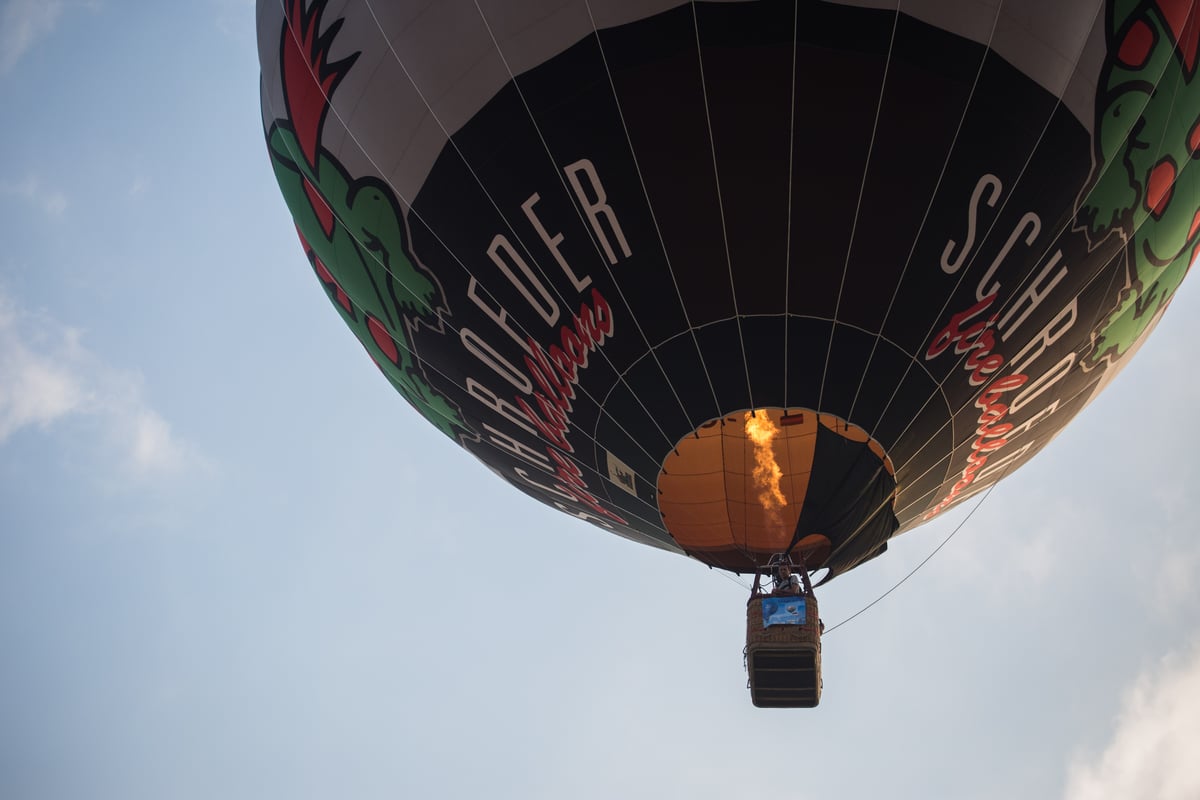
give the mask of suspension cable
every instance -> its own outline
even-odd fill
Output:
[[[980,507],[1000,482],[998,479],[987,490],[962,521],[919,563],[899,581],[873,601],[847,618],[825,630],[823,635],[827,635],[865,612],[884,599],[908,580],[929,561],[964,527],[967,522]]]

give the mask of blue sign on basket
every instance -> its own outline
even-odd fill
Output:
[[[775,625],[804,625],[806,617],[806,602],[803,596],[762,597],[762,608],[763,626],[767,627]]]

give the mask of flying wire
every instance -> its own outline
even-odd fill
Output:
[[[856,618],[877,604],[901,586],[936,555],[965,525],[988,497],[999,483],[999,479],[987,489],[987,490],[959,524],[920,562],[908,573],[895,584],[877,598],[850,616],[825,630],[822,635],[827,635]]]
[[[752,588],[750,584],[745,581],[739,574],[735,575],[721,569],[714,570],[723,577],[748,591]]]

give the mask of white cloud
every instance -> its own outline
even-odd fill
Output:
[[[1196,767],[1200,756],[1200,646],[1193,646],[1187,657],[1170,656],[1155,668],[1141,675],[1125,698],[1113,737],[1105,750],[1091,759],[1077,759],[1070,768],[1065,800],[1193,800],[1200,796],[1200,770]]]
[[[169,424],[142,399],[141,379],[135,374],[113,368],[82,346],[80,332],[63,326],[45,314],[36,314],[21,310],[0,291],[0,446],[24,428],[45,429],[69,417],[85,419],[101,427],[102,446],[116,449],[116,457],[106,453],[105,461],[117,461],[127,475],[134,477],[173,474],[200,462],[190,449],[173,435]]]
[[[1148,588],[1146,600],[1150,609],[1161,619],[1188,619],[1194,614],[1194,609],[1200,606],[1200,588],[1195,577],[1200,573],[1200,546],[1193,540],[1179,541],[1174,537],[1165,543],[1163,547],[1154,551],[1157,558],[1144,558],[1138,564],[1138,578],[1141,585]],[[1196,529],[1180,525],[1174,529],[1183,531]]]
[[[186,453],[178,441],[173,438],[168,423],[154,411],[147,409],[137,411],[132,421],[132,446],[131,453],[134,467],[140,472],[177,472],[184,466],[187,459]]]
[[[63,192],[43,186],[40,180],[34,176],[28,176],[23,181],[15,182],[0,182],[0,193],[23,198],[44,212],[56,216],[61,215],[66,209],[68,205],[68,199]]]
[[[0,294],[0,444],[19,429],[29,426],[44,427],[64,416],[79,411],[88,401],[87,392],[69,365],[80,358],[77,335],[68,330],[60,331],[56,341],[47,341],[43,331],[22,332],[22,319],[29,316],[20,313]]]
[[[0,75],[8,73],[24,55],[39,41],[54,31],[66,4],[60,0],[8,0],[0,11]]]

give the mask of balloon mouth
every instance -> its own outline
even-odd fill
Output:
[[[680,440],[661,466],[657,481],[659,508],[665,528],[683,550],[710,566],[746,573],[764,567],[773,554],[787,551],[802,558],[809,569],[819,568],[831,557],[836,539],[823,523],[847,516],[837,506],[860,493],[844,491],[847,479],[894,480],[894,467],[884,448],[863,429],[838,417],[805,409],[758,408],[711,419]]]

